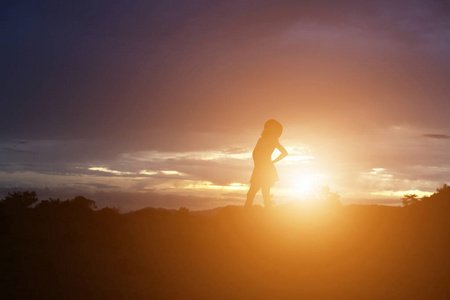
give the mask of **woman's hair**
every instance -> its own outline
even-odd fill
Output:
[[[281,136],[283,128],[281,124],[277,121],[273,119],[270,119],[265,123],[263,132],[261,134],[262,137],[274,138],[278,139]]]

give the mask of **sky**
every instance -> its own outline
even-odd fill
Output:
[[[174,208],[182,206],[195,210],[244,203],[253,165],[251,154],[267,119],[277,119],[285,129],[280,139],[290,155],[276,165],[280,179],[272,189],[274,202],[304,201],[317,187],[326,186],[340,195],[342,204],[374,204],[397,205],[404,194],[428,195],[450,179],[450,84],[450,4],[446,1],[415,0],[409,1],[195,1],[3,1],[0,7],[0,97],[0,198],[14,190],[36,190],[39,196],[67,198],[80,194],[95,200],[99,206],[113,206],[125,211],[151,206]]]

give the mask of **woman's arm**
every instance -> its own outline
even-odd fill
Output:
[[[288,155],[288,153],[286,149],[278,142],[277,143],[276,148],[281,152],[279,156],[271,162],[275,163],[281,160]]]

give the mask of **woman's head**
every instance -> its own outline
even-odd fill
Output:
[[[264,129],[261,135],[263,137],[275,138],[277,139],[281,136],[283,128],[281,124],[277,121],[273,119],[271,119],[267,121],[264,126]]]

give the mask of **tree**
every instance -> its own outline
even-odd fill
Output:
[[[436,193],[436,194],[445,195],[450,195],[450,186],[446,184],[444,184],[442,188],[437,188]]]
[[[19,192],[9,192],[5,198],[0,201],[0,209],[8,213],[15,213],[26,210],[28,208],[32,205],[39,201],[36,192],[32,191]]]
[[[341,206],[340,197],[339,193],[331,192],[329,187],[327,186],[320,186],[316,194],[316,197],[318,201],[322,203],[327,205],[336,206]]]
[[[402,201],[403,206],[405,207],[418,204],[421,200],[417,197],[419,196],[415,194],[405,194],[403,198],[401,199]]]
[[[423,208],[430,208],[441,209],[445,211],[450,211],[450,185],[444,184],[441,188],[437,188],[435,193],[429,196],[425,196],[420,198],[415,194],[406,194],[402,199],[402,203],[404,207],[409,207],[411,206]]]
[[[433,207],[446,210],[448,211],[450,208],[450,186],[446,184],[444,184],[441,188],[437,188],[435,193],[429,196],[425,197],[423,197],[421,202],[422,202],[424,206],[429,207]]]
[[[180,207],[176,213],[178,216],[185,217],[189,216],[189,209],[185,207]]]
[[[56,208],[60,206],[62,202],[59,198],[50,198],[47,200],[42,200],[34,207],[37,209],[43,209]]]
[[[78,196],[71,200],[69,200],[69,201],[71,209],[73,209],[78,211],[82,211],[93,210],[93,208],[97,208],[96,204],[94,200],[88,199],[82,196]]]

